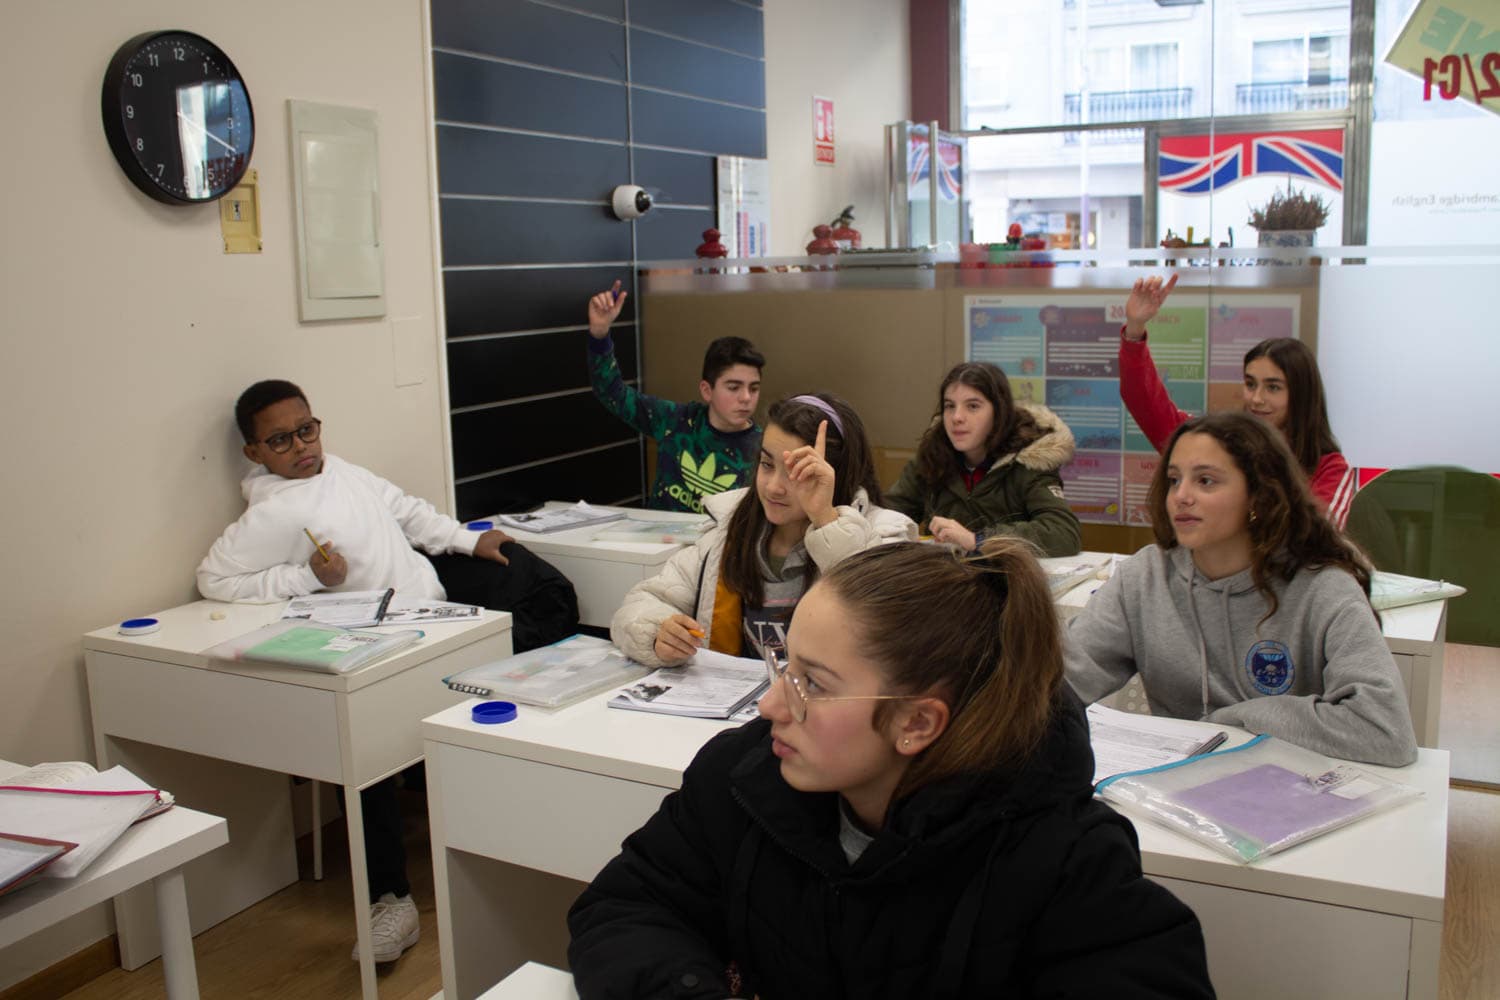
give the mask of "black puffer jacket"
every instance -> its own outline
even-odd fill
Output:
[[[1084,718],[1075,698],[1066,693],[1043,745],[1019,769],[941,781],[899,802],[881,833],[852,866],[839,848],[837,795],[800,793],[785,783],[769,747],[769,723],[763,719],[714,738],[700,751],[675,792],[578,899],[570,914],[570,962],[582,1000],[602,998],[720,998],[730,995],[726,970],[732,963],[743,976],[742,995],[769,1000],[853,998],[1212,997],[1201,932],[1193,912],[1141,874],[1135,832],[1124,819],[1090,797],[1092,761]]]

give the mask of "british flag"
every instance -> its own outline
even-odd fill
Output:
[[[1241,179],[1258,174],[1283,174],[1308,178],[1335,191],[1342,191],[1344,164],[1344,134],[1342,129],[1309,130],[1161,137],[1159,153],[1159,189],[1185,194],[1201,194],[1225,187]]]
[[[938,195],[945,201],[955,201],[959,199],[962,189],[961,149],[958,143],[939,137]],[[930,164],[930,145],[924,130],[919,134],[915,128],[909,138],[908,161],[908,190],[916,190],[919,184],[924,192],[928,183]]]

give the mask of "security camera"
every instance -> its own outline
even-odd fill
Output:
[[[641,217],[651,209],[653,202],[651,194],[641,187],[634,185],[620,185],[613,190],[612,205],[614,213],[619,219],[627,221]]]

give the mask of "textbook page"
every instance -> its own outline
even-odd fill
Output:
[[[1208,730],[1200,723],[1118,711],[1096,703],[1087,708],[1091,744],[1095,759],[1094,783],[1116,774],[1160,766],[1182,760],[1205,750],[1209,742],[1217,742],[1222,733]]]
[[[679,667],[659,669],[610,699],[608,707],[706,718],[727,719],[758,698],[768,684],[765,663],[758,659],[735,657],[701,648],[687,663]]]
[[[75,843],[79,847],[48,865],[43,877],[71,877],[79,873],[133,824],[158,805],[157,791],[123,767],[117,766],[106,771],[67,785],[67,791],[46,790],[28,791],[13,787],[0,789],[0,829],[8,833]]]
[[[351,592],[321,592],[291,599],[282,615],[282,620],[297,619],[346,628],[368,627],[379,624],[394,593],[393,589],[372,591]]]

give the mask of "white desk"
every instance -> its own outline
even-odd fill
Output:
[[[551,713],[522,705],[516,720],[493,727],[470,722],[469,705],[455,706],[423,721],[441,964],[445,1000],[472,999],[530,959],[565,968],[567,936],[564,917],[574,898],[618,850],[622,840],[655,813],[665,795],[679,786],[682,772],[702,744],[730,723],[607,709],[607,693]]]
[[[491,728],[469,722],[468,705],[455,706],[424,721],[444,994],[450,1000],[473,997],[529,960],[566,966],[565,911],[585,883],[617,852],[620,841],[652,815],[701,744],[728,724],[609,710],[600,696],[550,714],[526,709],[512,722]],[[1424,789],[1426,798],[1253,866],[1236,865],[1167,831],[1140,824],[1144,870],[1194,907],[1204,924],[1211,973],[1221,997],[1435,997],[1444,890],[1448,754],[1424,749],[1416,766],[1391,773]]]
[[[569,973],[533,962],[529,962],[480,996],[479,1000],[579,1000]]]
[[[95,746],[100,768],[120,764],[177,795],[178,800],[226,816],[236,832],[231,848],[194,864],[190,907],[194,929],[206,928],[293,882],[297,873],[287,774],[343,785],[364,998],[377,997],[369,927],[369,898],[359,791],[422,759],[420,718],[465,698],[439,683],[448,674],[511,655],[510,614],[485,610],[479,620],[420,624],[426,637],[390,656],[343,676],[256,663],[211,660],[204,650],[278,619],[285,604],[251,605],[200,601],[154,615],[162,622],[160,632],[142,637],[119,636],[115,625],[86,634],[83,641]],[[115,900],[123,967],[133,969],[159,954],[149,898],[137,891]]]
[[[1418,746],[1433,748],[1438,747],[1446,623],[1446,599],[1380,611],[1383,633],[1402,678],[1409,702]],[[1065,622],[1080,613],[1092,594],[1103,584],[1101,580],[1082,582],[1057,600],[1060,615]],[[1075,558],[1082,560],[1102,553],[1083,553]],[[1053,560],[1062,564],[1069,559]]]
[[[0,950],[9,947],[40,931],[130,889],[151,881],[163,947],[163,972],[168,1000],[195,1000],[199,997],[183,867],[189,862],[228,843],[226,820],[179,806],[133,826],[77,876],[66,879],[44,878],[0,898]]]
[[[496,514],[486,519],[556,567],[573,583],[578,599],[581,624],[606,629],[631,586],[657,574],[668,560],[684,543],[642,544],[623,542],[594,541],[592,536],[610,525],[602,524],[549,533],[529,532],[502,524]],[[605,510],[623,510],[630,518],[680,523],[697,519],[702,516],[677,512],[596,506]],[[545,504],[547,508],[573,506],[567,503],[555,501]]]

